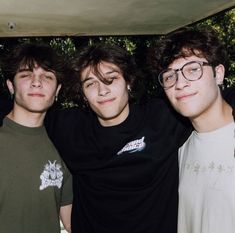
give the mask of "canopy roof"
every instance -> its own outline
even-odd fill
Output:
[[[37,36],[81,36],[104,35],[132,35],[165,34],[176,29],[200,20],[224,10],[235,6],[235,0],[52,0],[0,0],[0,37]]]

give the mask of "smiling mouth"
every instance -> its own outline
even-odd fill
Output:
[[[196,94],[197,93],[194,93],[190,94],[186,94],[176,97],[177,100],[182,101],[190,98],[191,97],[195,96]]]
[[[28,94],[28,96],[35,97],[44,97],[45,95],[44,94],[36,93],[32,93]]]
[[[113,102],[115,99],[116,98],[111,98],[113,99],[101,100],[103,101],[98,101],[99,104],[102,105],[104,104]]]

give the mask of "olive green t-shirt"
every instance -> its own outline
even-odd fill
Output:
[[[44,127],[31,128],[20,125],[5,117],[2,127],[0,129],[0,233],[60,233],[59,214],[60,206],[66,205],[72,203],[72,187],[71,176],[55,148],[49,139]]]

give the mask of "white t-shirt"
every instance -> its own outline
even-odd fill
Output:
[[[231,123],[226,126],[212,132],[206,133],[197,133],[195,130],[179,151],[180,180],[179,187],[179,204],[178,227],[178,233],[235,233],[235,159],[234,155],[235,137],[234,138],[235,130],[234,123]]]

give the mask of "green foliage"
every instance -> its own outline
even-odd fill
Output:
[[[214,28],[218,33],[220,38],[224,44],[228,52],[230,63],[228,73],[226,78],[227,82],[227,86],[230,86],[235,84],[235,8],[232,9],[224,12],[222,12],[210,18],[199,23],[199,25],[208,25]]]
[[[124,48],[132,54],[133,54],[133,53],[136,48],[136,44],[133,40],[126,36],[122,37],[117,37],[111,36],[109,37],[99,37],[99,41],[101,42],[105,42],[106,43],[118,45]]]
[[[69,56],[73,55],[76,51],[76,48],[74,44],[72,39],[70,38],[55,38],[51,39],[51,40],[49,44],[59,52],[64,55]]]

